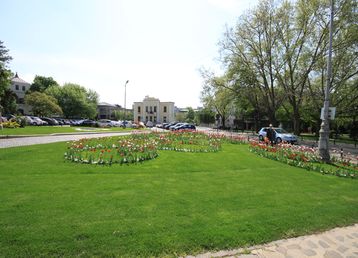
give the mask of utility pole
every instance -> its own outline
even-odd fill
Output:
[[[129,81],[128,79],[125,83],[125,87],[124,102],[124,124],[126,120],[126,87],[129,82]]]
[[[319,142],[318,147],[320,156],[322,161],[326,162],[330,162],[329,145],[329,94],[331,86],[332,76],[332,49],[333,27],[333,0],[330,0],[330,12],[329,35],[329,45],[327,61],[327,75],[325,91],[325,95],[321,128],[319,132],[320,137],[319,138]]]

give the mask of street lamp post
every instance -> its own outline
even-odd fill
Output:
[[[129,81],[128,79],[125,83],[125,87],[124,100],[124,124],[126,120],[126,87],[129,82]]]
[[[330,11],[329,38],[329,45],[327,61],[327,75],[325,91],[325,97],[323,111],[323,115],[322,119],[321,128],[319,132],[320,137],[319,138],[319,145],[318,143],[319,154],[323,162],[330,162],[329,145],[329,93],[331,84],[332,70],[332,48],[333,26],[333,0],[330,0]]]

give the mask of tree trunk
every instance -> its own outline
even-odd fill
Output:
[[[301,123],[300,118],[300,114],[298,108],[295,108],[293,111],[293,124],[294,134],[296,135],[300,135],[300,125]]]

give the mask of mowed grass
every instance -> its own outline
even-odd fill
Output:
[[[278,239],[320,231],[339,226],[349,225],[358,222],[358,181],[310,172],[257,156],[249,152],[247,145],[224,145],[222,151],[217,153],[180,153],[162,150],[158,158],[139,165],[107,166],[84,165],[64,161],[65,142],[23,147],[0,149],[0,256],[8,257],[59,256],[108,256],[123,257],[176,256],[214,250],[248,246]]]
[[[0,128],[0,137],[1,135],[5,136],[10,135],[8,136],[15,135],[39,135],[43,134],[45,135],[57,133],[68,133],[91,132],[118,132],[131,130],[133,129],[127,128],[114,127],[108,128],[85,127],[56,126],[27,126],[23,128],[4,128],[2,131]]]

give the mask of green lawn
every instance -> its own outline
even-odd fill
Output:
[[[358,142],[353,139],[348,136],[350,135],[344,134],[346,135],[339,135],[339,136],[336,140],[335,138],[331,138],[328,140],[332,143],[339,143],[354,144]],[[310,134],[302,133],[300,136],[301,139],[317,141],[320,140],[318,139],[320,138],[313,134]]]
[[[0,136],[3,135],[37,135],[59,133],[65,133],[86,132],[120,132],[122,131],[133,130],[129,128],[124,129],[119,127],[106,128],[84,127],[79,127],[59,126],[27,126],[23,128],[4,128],[2,131],[0,128]]]
[[[172,256],[202,252],[206,250],[223,249],[252,245],[282,238],[315,232],[358,222],[358,181],[332,176],[325,176],[256,156],[248,151],[248,145],[224,145],[222,151],[217,153],[180,153],[162,150],[158,158],[139,165],[128,165],[99,166],[65,162],[63,158],[66,143],[0,149],[0,256],[8,257],[59,256],[121,256],[125,257]]]

